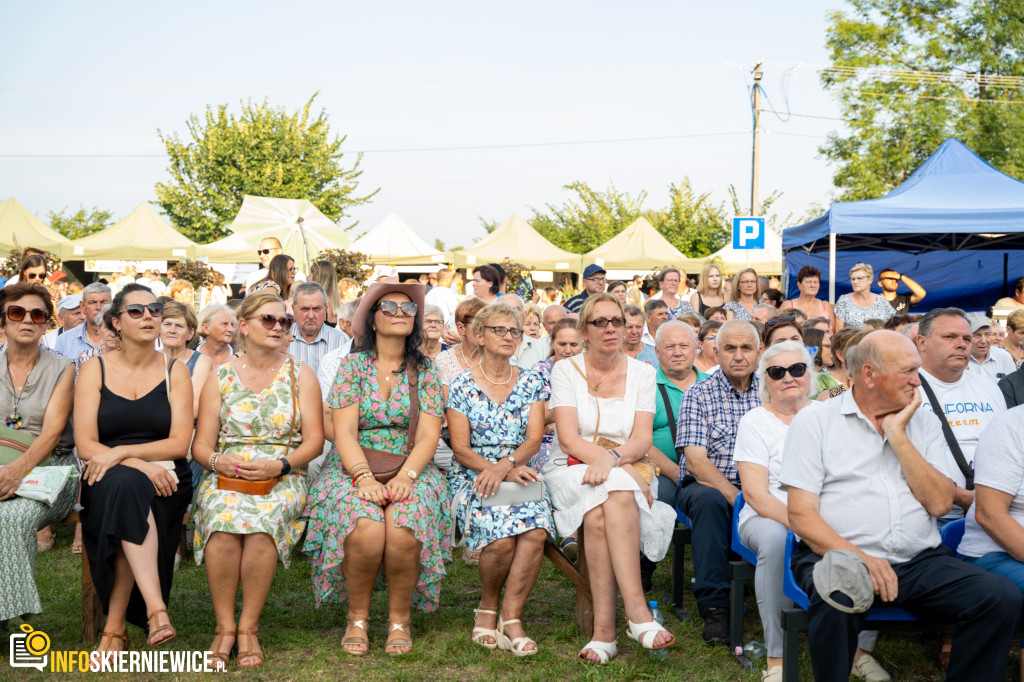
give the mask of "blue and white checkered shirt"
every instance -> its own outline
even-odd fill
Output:
[[[307,343],[301,335],[296,322],[291,329],[294,338],[289,347],[289,353],[294,359],[310,366],[314,373],[318,371],[320,359],[329,352],[344,346],[351,346],[352,339],[336,329],[324,324],[313,341]]]
[[[703,447],[707,452],[708,458],[732,484],[739,486],[739,475],[733,459],[737,430],[740,420],[748,411],[762,404],[758,393],[760,381],[756,374],[752,376],[751,385],[743,392],[737,391],[720,369],[693,386],[683,394],[678,417],[678,429],[676,439],[676,449],[679,454],[680,480],[688,474],[683,448],[689,446]]]

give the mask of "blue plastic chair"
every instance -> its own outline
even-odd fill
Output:
[[[745,500],[742,492],[739,492],[733,506],[731,546],[731,550],[755,567],[757,564],[757,554],[743,543],[740,538],[738,532],[738,528],[740,513],[745,506]]]
[[[940,531],[943,544],[956,554],[965,531],[965,519],[959,519],[945,525]]]
[[[743,644],[744,589],[745,581],[754,579],[757,560],[757,554],[742,542],[738,533],[738,528],[740,513],[746,504],[741,491],[735,499],[733,506],[731,534],[731,550],[742,559],[729,561],[730,587],[730,644],[733,649]]]

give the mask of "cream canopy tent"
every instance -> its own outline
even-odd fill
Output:
[[[339,249],[349,248],[351,240],[343,229],[322,213],[310,201],[303,199],[284,199],[252,196],[246,195],[238,214],[228,228],[249,245],[253,253],[262,239],[272,237],[279,240],[285,253],[303,265],[304,271],[309,272],[309,263],[321,250],[334,248]]]
[[[431,247],[412,231],[404,221],[396,214],[392,213],[372,229],[350,245],[348,250],[366,254],[371,264],[406,265],[444,263],[450,256]]]
[[[29,246],[49,251],[60,256],[64,245],[68,244],[69,240],[46,225],[32,214],[13,198],[10,198],[0,204],[0,253],[5,254],[15,248],[15,239],[22,250]]]
[[[153,260],[174,261],[184,258],[195,259],[197,245],[172,227],[147,203],[143,203],[118,223],[100,232],[64,245],[62,251],[63,260]]]
[[[585,264],[595,263],[605,269],[647,271],[673,265],[688,272],[697,271],[703,266],[703,261],[689,258],[677,249],[645,219],[641,217],[628,226],[618,234],[582,257]]]
[[[720,263],[725,274],[733,274],[749,266],[755,269],[759,275],[779,275],[783,272],[782,259],[782,239],[774,230],[765,227],[765,248],[749,250],[733,249],[731,242],[721,249],[702,260],[714,260]]]
[[[521,217],[515,214],[489,235],[471,247],[453,252],[453,258],[457,267],[470,267],[491,262],[501,262],[506,258],[536,270],[577,271],[581,270],[581,256],[561,249],[544,238]]]
[[[197,252],[200,257],[205,257],[209,263],[253,263],[258,262],[258,256],[254,247],[250,247],[248,243],[236,234],[231,234],[222,239],[197,247]]]

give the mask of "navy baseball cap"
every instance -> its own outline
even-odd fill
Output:
[[[596,264],[591,264],[585,268],[583,275],[584,278],[590,278],[599,273],[606,273],[605,269],[600,266]]]

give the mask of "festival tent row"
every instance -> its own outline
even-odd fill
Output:
[[[566,251],[556,246],[542,236],[519,215],[514,215],[486,237],[470,247],[454,251],[453,260],[456,267],[461,268],[472,267],[492,262],[501,262],[508,258],[531,269],[566,272],[579,272],[582,268],[582,255]]]
[[[174,261],[184,258],[195,259],[197,255],[197,245],[172,227],[147,203],[142,203],[126,217],[112,226],[87,237],[63,244],[58,252],[65,261],[99,260],[129,260]]]
[[[892,267],[918,281],[928,292],[927,307],[956,306],[971,310],[983,309],[1007,293],[1007,285],[1024,274],[1024,184],[997,170],[956,139],[948,139],[904,183],[882,198],[866,201],[833,203],[826,214],[808,223],[784,230],[783,237],[790,297],[796,295],[795,275],[803,265],[813,265],[823,272],[822,285],[830,284],[830,300],[850,290],[847,274],[854,262],[867,262],[875,268]]]
[[[0,203],[0,256],[4,256],[16,248],[22,249],[27,246],[31,246],[59,254],[63,246],[69,243],[69,240],[52,229],[37,218],[12,197]]]
[[[642,216],[603,244],[583,255],[583,264],[587,265],[593,263],[610,270],[625,270],[641,272],[660,269],[670,265],[684,269],[687,273],[698,272],[705,262],[699,259],[690,259],[677,249]]]
[[[392,213],[371,230],[360,237],[349,246],[348,250],[367,255],[370,263],[376,265],[406,265],[439,264],[450,261],[451,255],[432,248],[409,228],[407,224],[397,215]]]

